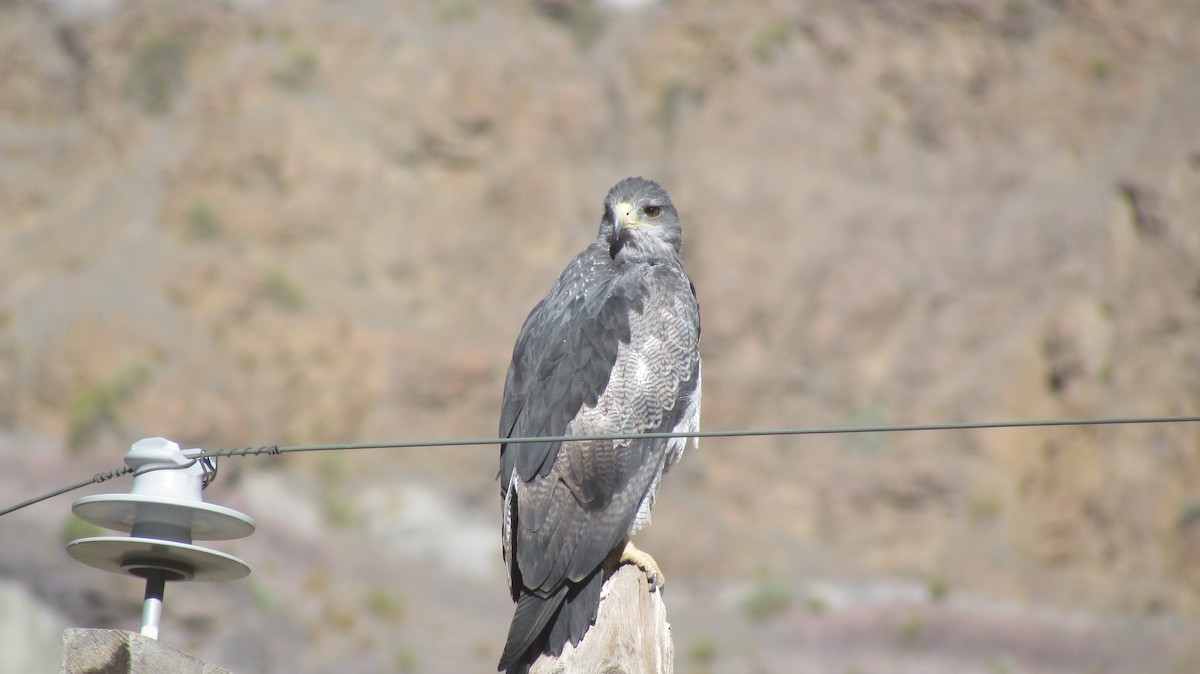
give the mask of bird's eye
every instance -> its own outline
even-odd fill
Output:
[[[662,207],[655,205],[649,205],[644,208],[644,212],[647,217],[652,218],[656,218],[660,216],[662,212]]]

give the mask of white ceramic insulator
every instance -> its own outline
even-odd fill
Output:
[[[136,495],[163,497],[197,501],[202,501],[201,491],[203,487],[204,468],[199,461],[185,468],[178,468],[193,460],[184,455],[177,443],[160,437],[142,439],[133,444],[125,457],[125,463],[135,471],[131,492]]]

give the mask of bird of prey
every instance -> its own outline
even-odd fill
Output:
[[[695,290],[679,258],[682,236],[678,213],[664,189],[651,180],[635,177],[619,181],[607,194],[598,235],[569,263],[545,298],[532,309],[517,339],[505,384],[499,435],[508,438],[698,431],[701,399],[700,319]],[[655,561],[628,541],[648,521],[662,474],[681,457],[688,439],[675,437],[501,444],[502,551],[515,611],[498,670],[523,674],[542,653],[559,656],[568,641],[576,646],[596,619],[604,577],[622,563],[630,560],[645,570],[654,590],[664,581]]]

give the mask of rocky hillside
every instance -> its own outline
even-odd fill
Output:
[[[156,434],[203,448],[492,436],[511,344],[527,312],[597,227],[604,191],[625,175],[654,176],[670,191],[684,218],[686,262],[702,299],[706,429],[1193,414],[1200,408],[1200,6],[1188,1],[1021,0],[592,2],[587,0],[154,2],[131,0],[0,0],[0,457],[0,503],[14,502],[117,465],[131,441]],[[1200,659],[1200,424],[704,440],[670,476],[642,543],[663,563],[682,672],[1194,672]],[[226,548],[256,568],[247,582],[169,588],[164,640],[240,672],[481,671],[496,660],[510,612],[498,553],[494,446],[227,459],[210,499],[256,516],[260,532]],[[0,520],[0,574],[73,626],[136,626],[140,588],[66,560],[61,540],[82,534],[64,496]]]

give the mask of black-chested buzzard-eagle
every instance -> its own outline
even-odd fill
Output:
[[[700,319],[694,288],[680,260],[681,230],[678,214],[667,193],[655,181],[630,177],[616,184],[606,197],[598,236],[567,266],[545,298],[530,313],[516,341],[505,385],[499,432],[506,438],[661,432],[695,432],[699,427],[701,394]],[[501,444],[502,545],[515,612],[498,670],[523,674],[543,652],[558,656],[567,642],[577,644],[596,619],[605,572],[616,562],[633,561],[647,571],[653,588],[660,587],[663,576],[652,559],[629,544],[629,538],[647,523],[662,474],[683,454],[686,438],[646,439]]]

